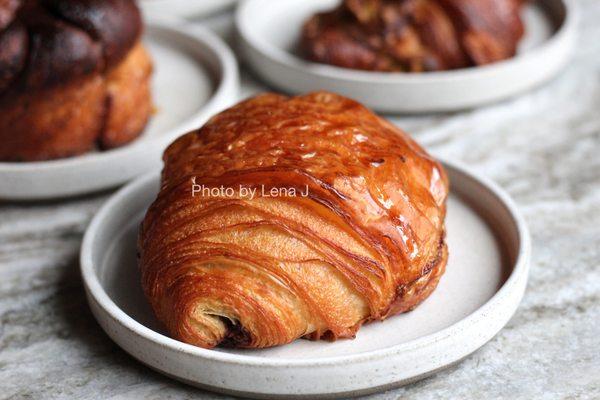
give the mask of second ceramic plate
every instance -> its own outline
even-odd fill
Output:
[[[450,111],[473,107],[500,100],[541,84],[557,74],[567,62],[575,41],[575,8],[572,0],[538,0],[525,4],[523,15],[526,28],[526,34],[520,45],[518,55],[511,59],[486,66],[443,72],[415,73],[383,73],[353,70],[308,62],[299,57],[297,49],[302,24],[310,16],[319,11],[330,9],[339,4],[340,0],[288,0],[284,1],[260,0],[247,0],[238,7],[235,24],[240,41],[240,49],[248,63],[260,77],[273,86],[291,93],[301,93],[314,90],[329,90],[353,98],[378,111],[385,112],[417,112]]]
[[[85,235],[81,255],[82,273],[91,309],[102,327],[113,340],[137,359],[155,369],[184,382],[222,392],[257,397],[304,396],[308,398],[363,394],[419,379],[462,359],[491,339],[507,322],[517,308],[526,285],[529,264],[530,242],[525,224],[508,196],[491,182],[478,178],[456,164],[445,163],[452,185],[446,222],[450,256],[446,271],[436,291],[414,311],[362,327],[354,340],[340,340],[335,342],[298,340],[288,345],[262,350],[208,350],[192,346],[169,338],[155,318],[142,292],[136,257],[136,241],[139,224],[147,208],[156,197],[159,185],[158,173],[140,179],[128,185],[110,199],[96,215]]]
[[[149,13],[167,15],[191,19],[195,19],[205,17],[227,9],[234,6],[237,0],[142,0],[138,3],[145,13]]]
[[[178,136],[192,129],[200,127],[209,117],[232,104],[237,99],[239,88],[238,66],[232,52],[216,35],[199,27],[190,27],[184,31],[175,21],[157,20],[147,25],[144,42],[153,57],[154,71],[152,83],[152,95],[156,111],[142,135],[129,145],[105,152],[94,152],[71,158],[40,162],[16,163],[0,162],[0,199],[34,200],[78,195],[109,188],[123,183],[149,170],[160,167],[163,149]]]

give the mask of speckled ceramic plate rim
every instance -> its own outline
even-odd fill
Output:
[[[199,126],[213,114],[236,99],[240,88],[238,66],[235,55],[222,40],[209,30],[199,26],[188,26],[187,22],[170,17],[154,16],[147,21],[147,26],[172,31],[184,37],[191,38],[201,44],[219,62],[220,78],[211,97],[194,115],[183,121],[175,128],[153,139],[146,139],[142,142],[134,142],[129,145],[103,152],[96,152],[74,157],[55,160],[19,163],[13,162],[0,162],[0,180],[10,175],[20,175],[27,174],[31,176],[39,173],[48,174],[61,174],[68,170],[76,170],[82,168],[95,168],[99,170],[104,166],[115,163],[126,164],[133,154],[141,156],[144,151],[151,147],[164,147],[186,131]],[[59,188],[54,190],[55,194],[14,195],[10,193],[9,188],[0,186],[0,198],[5,199],[25,200],[29,199],[34,200],[79,195],[104,189],[121,184],[132,178],[142,175],[148,171],[143,169],[133,176],[125,177],[116,177],[107,184],[68,191],[63,191]]]
[[[136,180],[120,190],[106,202],[93,219],[85,234],[81,250],[80,262],[84,284],[89,295],[96,301],[103,311],[117,323],[124,326],[133,334],[149,340],[160,346],[166,347],[204,359],[208,359],[230,364],[261,366],[282,366],[286,367],[320,365],[337,365],[386,357],[393,353],[413,351],[452,336],[456,333],[475,323],[495,308],[498,303],[521,285],[524,287],[527,279],[531,247],[529,232],[526,223],[510,197],[492,181],[472,173],[458,163],[444,161],[445,166],[456,170],[465,177],[485,187],[503,206],[513,219],[513,223],[517,231],[519,247],[512,272],[506,281],[493,297],[473,313],[460,321],[436,333],[385,349],[366,352],[353,355],[306,359],[269,359],[262,357],[226,353],[200,348],[177,341],[154,331],[137,322],[118,307],[104,290],[94,270],[92,255],[94,243],[104,221],[111,213],[116,204],[134,193],[157,177],[156,171]]]

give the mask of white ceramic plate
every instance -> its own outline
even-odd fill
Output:
[[[140,0],[138,3],[145,13],[156,13],[170,15],[178,17],[195,19],[210,15],[234,6],[237,0]]]
[[[297,55],[297,46],[302,24],[310,16],[316,12],[333,8],[340,0],[246,0],[237,10],[235,21],[240,49],[246,61],[263,80],[277,88],[292,93],[297,93],[316,90],[329,90],[353,98],[378,111],[385,112],[425,112],[458,110],[478,106],[503,99],[539,85],[557,74],[567,62],[575,41],[575,12],[572,0],[538,0],[526,5],[523,15],[526,27],[526,35],[521,44],[517,57],[487,66],[450,71],[413,74],[401,73],[382,73],[352,70],[305,61]]]
[[[114,195],[97,214],[87,231],[82,245],[81,266],[89,304],[97,320],[110,337],[126,351],[145,364],[165,374],[193,385],[231,394],[265,397],[296,396],[334,396],[366,393],[406,383],[423,377],[462,359],[486,343],[504,326],[515,311],[523,295],[529,269],[530,241],[526,226],[510,198],[492,182],[474,176],[456,164],[444,163],[451,180],[452,192],[449,202],[447,221],[447,233],[450,255],[447,271],[433,295],[412,312],[361,327],[356,339],[333,342],[298,340],[289,345],[263,350],[206,350],[168,338],[155,319],[143,295],[136,260],[136,239],[138,227],[147,208],[157,195],[159,183],[158,173],[138,179]]]
[[[150,170],[160,168],[163,149],[178,136],[194,128],[200,127],[210,116],[229,106],[237,99],[239,84],[237,63],[230,49],[217,37],[209,31],[198,27],[190,27],[183,31],[175,22],[155,21],[147,25],[144,41],[152,55],[155,69],[152,84],[152,94],[156,111],[142,135],[129,145],[105,152],[94,152],[71,158],[41,162],[15,163],[0,162],[0,199],[26,199],[30,200],[62,197],[87,193],[116,186]]]

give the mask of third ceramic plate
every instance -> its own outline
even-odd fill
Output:
[[[299,57],[297,49],[302,24],[310,16],[317,12],[335,7],[339,0],[247,0],[238,7],[235,24],[240,41],[240,49],[248,63],[262,79],[273,86],[291,93],[301,93],[313,90],[329,90],[353,98],[378,111],[385,112],[415,112],[450,111],[473,107],[500,100],[539,85],[557,74],[567,62],[575,41],[575,7],[572,0],[540,0],[527,2],[523,12],[526,34],[520,45],[517,56],[511,59],[486,66],[441,72],[415,73],[388,73],[361,71],[308,62]]]

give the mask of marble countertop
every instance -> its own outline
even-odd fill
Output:
[[[491,342],[459,364],[425,380],[391,391],[371,396],[372,399],[449,399],[458,398],[539,399],[600,399],[600,22],[600,0],[576,0],[583,10],[576,54],[571,63],[561,76],[542,88],[506,102],[467,112],[413,117],[390,117],[436,154],[461,160],[475,170],[495,180],[513,196],[526,218],[533,238],[533,258],[528,288],[520,308],[508,324]],[[53,202],[0,204],[0,399],[157,399],[226,398],[181,384],[156,373],[137,362],[116,346],[97,325],[87,306],[79,273],[78,254],[83,232],[94,213],[112,192]],[[261,90],[262,86],[245,76],[245,95]],[[221,30],[224,24],[214,19],[210,24]]]

